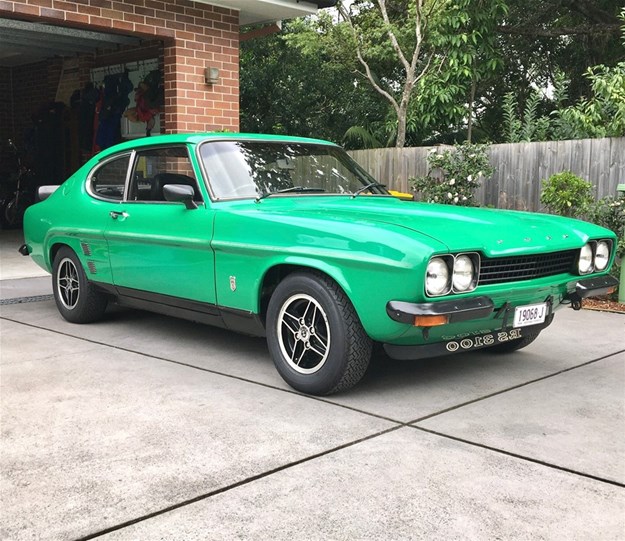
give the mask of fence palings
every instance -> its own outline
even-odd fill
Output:
[[[543,210],[540,203],[540,194],[542,190],[542,180],[556,173],[567,170],[593,183],[595,196],[599,198],[609,195],[616,195],[617,184],[625,182],[625,137],[615,138],[589,139],[492,145],[488,152],[491,165],[496,169],[494,175],[484,182],[475,195],[479,204],[512,209],[539,211]],[[351,156],[366,170],[391,189],[406,192],[412,191],[408,178],[427,175],[427,156],[432,147],[400,148],[391,148],[351,151]],[[446,147],[435,147],[440,151]]]

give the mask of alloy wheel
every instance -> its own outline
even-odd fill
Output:
[[[277,332],[280,349],[284,358],[292,369],[303,374],[310,374],[319,371],[327,360],[330,348],[330,329],[327,316],[321,305],[311,296],[304,294],[297,294],[288,298],[282,306],[277,319]]]
[[[60,300],[64,307],[70,310],[74,309],[78,302],[80,295],[80,287],[78,270],[73,261],[69,258],[63,258],[58,266],[57,279],[57,289]]]

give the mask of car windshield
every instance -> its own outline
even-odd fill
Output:
[[[341,148],[329,145],[258,141],[215,141],[203,143],[200,149],[200,155],[215,199],[254,198],[262,198],[274,195],[335,194],[347,195],[360,193],[385,194],[389,193],[349,157]]]

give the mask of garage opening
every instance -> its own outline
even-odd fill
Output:
[[[164,45],[161,40],[145,40],[134,36],[75,29],[55,25],[0,18],[0,218],[3,228],[19,227],[24,210],[34,202],[37,188],[42,185],[61,183],[98,151],[127,139],[161,133],[163,129],[164,107],[163,89]]]

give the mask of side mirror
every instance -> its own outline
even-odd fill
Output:
[[[55,192],[59,185],[45,185],[39,187],[37,191],[37,201],[40,202],[48,198],[51,194]]]
[[[180,202],[184,203],[187,209],[197,209],[198,207],[194,200],[195,192],[192,186],[180,184],[165,184],[163,187],[163,194],[166,200],[172,202]]]

